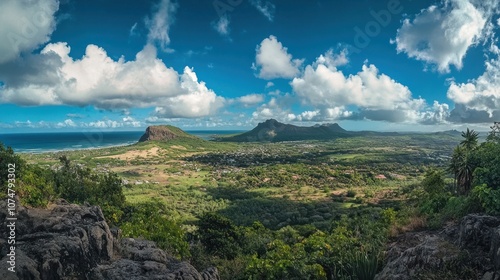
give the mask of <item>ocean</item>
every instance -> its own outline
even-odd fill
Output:
[[[49,133],[24,133],[0,134],[0,142],[13,148],[15,152],[24,153],[35,153],[52,152],[68,150],[90,149],[130,145],[136,143],[145,131],[117,131],[115,132],[71,132]],[[204,131],[186,131],[186,132],[206,140],[211,140],[216,135],[224,135],[240,133],[243,131],[227,131],[208,130]]]

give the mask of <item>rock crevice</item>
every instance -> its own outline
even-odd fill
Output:
[[[442,231],[427,231],[406,233],[398,237],[396,241],[388,246],[387,255],[387,263],[375,279],[393,280],[420,279],[455,279],[467,279],[500,280],[500,218],[481,214],[471,214],[464,217],[459,223],[447,226]]]
[[[120,238],[120,231],[116,229],[111,230],[105,220],[100,208],[96,206],[83,206],[67,203],[61,199],[56,206],[51,209],[30,209],[19,207],[17,214],[18,218],[16,225],[16,262],[15,273],[9,272],[7,262],[10,245],[6,239],[0,239],[0,279],[7,280],[24,279],[37,280],[53,279],[92,280],[115,280],[128,279],[135,280],[158,279],[187,280],[220,280],[217,268],[210,268],[201,273],[188,263],[176,260],[163,250],[157,247],[155,243],[151,241],[128,238]],[[7,215],[5,202],[0,202],[0,221],[3,221],[0,230],[0,238],[7,236]]]

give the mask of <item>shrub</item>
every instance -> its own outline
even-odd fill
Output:
[[[137,238],[140,237],[150,240],[155,241],[159,247],[166,250],[173,255],[177,257],[185,258],[189,256],[189,246],[186,240],[185,234],[178,223],[169,217],[165,204],[157,198],[150,201],[129,206],[125,210],[124,219],[120,226],[124,236]]]
[[[43,169],[38,166],[32,165],[28,165],[25,169],[23,174],[22,179],[18,184],[18,193],[21,203],[25,205],[29,205],[35,207],[45,207],[50,201],[54,199],[55,195],[53,178],[51,171]]]
[[[349,265],[350,269],[350,275],[355,276],[359,280],[372,280],[374,279],[379,267],[379,261],[377,255],[372,254],[371,256],[366,253],[362,252],[357,252],[351,260]]]
[[[484,184],[479,186],[474,187],[471,193],[469,200],[469,206],[472,210],[476,210],[479,208],[483,211],[489,214],[496,215],[500,215],[500,190],[493,190]]]
[[[15,179],[15,188],[16,194],[22,204],[37,207],[44,207],[54,198],[55,194],[53,186],[53,179],[51,171],[43,169],[35,165],[29,165],[17,155],[14,152],[10,147],[6,148],[0,143],[0,197],[6,196],[8,184],[7,180],[10,178],[8,174],[9,164],[15,165]]]
[[[425,177],[422,182],[422,185],[424,189],[428,194],[432,196],[439,195],[443,193],[444,193],[445,187],[444,175],[442,171],[437,170],[433,169],[431,169],[426,172]]]
[[[117,223],[120,219],[123,213],[121,209],[125,206],[125,197],[122,190],[123,185],[121,180],[115,173],[98,174],[85,167],[72,163],[64,156],[59,159],[63,165],[59,170],[54,173],[55,191],[59,196],[73,203],[82,203],[87,202],[93,205],[100,205],[107,220],[107,221],[113,224]]]
[[[354,197],[358,194],[357,193],[355,190],[351,189],[350,188],[347,192],[346,196],[349,197],[353,198]]]
[[[233,259],[238,255],[241,250],[240,244],[241,240],[241,234],[233,223],[225,217],[214,213],[206,213],[200,217],[198,224],[198,233],[201,243],[203,244],[207,251],[216,256],[228,259]]]

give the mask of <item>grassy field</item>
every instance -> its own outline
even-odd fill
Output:
[[[65,155],[73,161],[88,166],[97,171],[117,173],[127,185],[124,190],[127,200],[132,203],[144,202],[154,198],[161,198],[166,202],[171,213],[189,228],[203,212],[217,211],[241,225],[248,225],[255,221],[261,221],[265,226],[276,229],[288,225],[311,224],[324,229],[335,216],[354,210],[370,207],[398,206],[397,194],[401,187],[413,184],[420,178],[427,167],[443,165],[459,139],[451,136],[445,137],[431,135],[410,135],[342,138],[330,141],[304,141],[273,143],[225,143],[191,139],[176,140],[168,142],[147,142],[124,147],[43,154],[23,154],[24,158],[30,162],[46,166],[55,166],[60,156]]]

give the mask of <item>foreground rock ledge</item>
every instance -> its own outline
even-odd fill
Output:
[[[409,232],[398,237],[396,241],[388,246],[387,263],[381,272],[377,276],[375,280],[451,279],[463,279],[500,280],[500,217],[489,216],[482,214],[469,214],[461,219],[459,223],[450,225],[439,231]],[[455,274],[450,278],[449,272],[456,272],[460,270],[468,275]]]
[[[217,268],[210,268],[200,273],[188,263],[179,261],[173,258],[166,252],[158,248],[154,242],[129,238],[120,239],[118,230],[110,231],[100,208],[96,206],[84,206],[69,204],[62,200],[50,209],[27,209],[22,207],[18,208],[16,227],[16,273],[9,272],[7,263],[10,244],[3,238],[7,236],[7,207],[4,201],[0,202],[0,220],[2,224],[0,231],[0,279],[4,280],[17,279],[23,280],[66,279],[77,280],[81,279],[98,280],[110,279],[115,280],[129,279],[134,280],[159,279],[178,280],[220,280]]]

